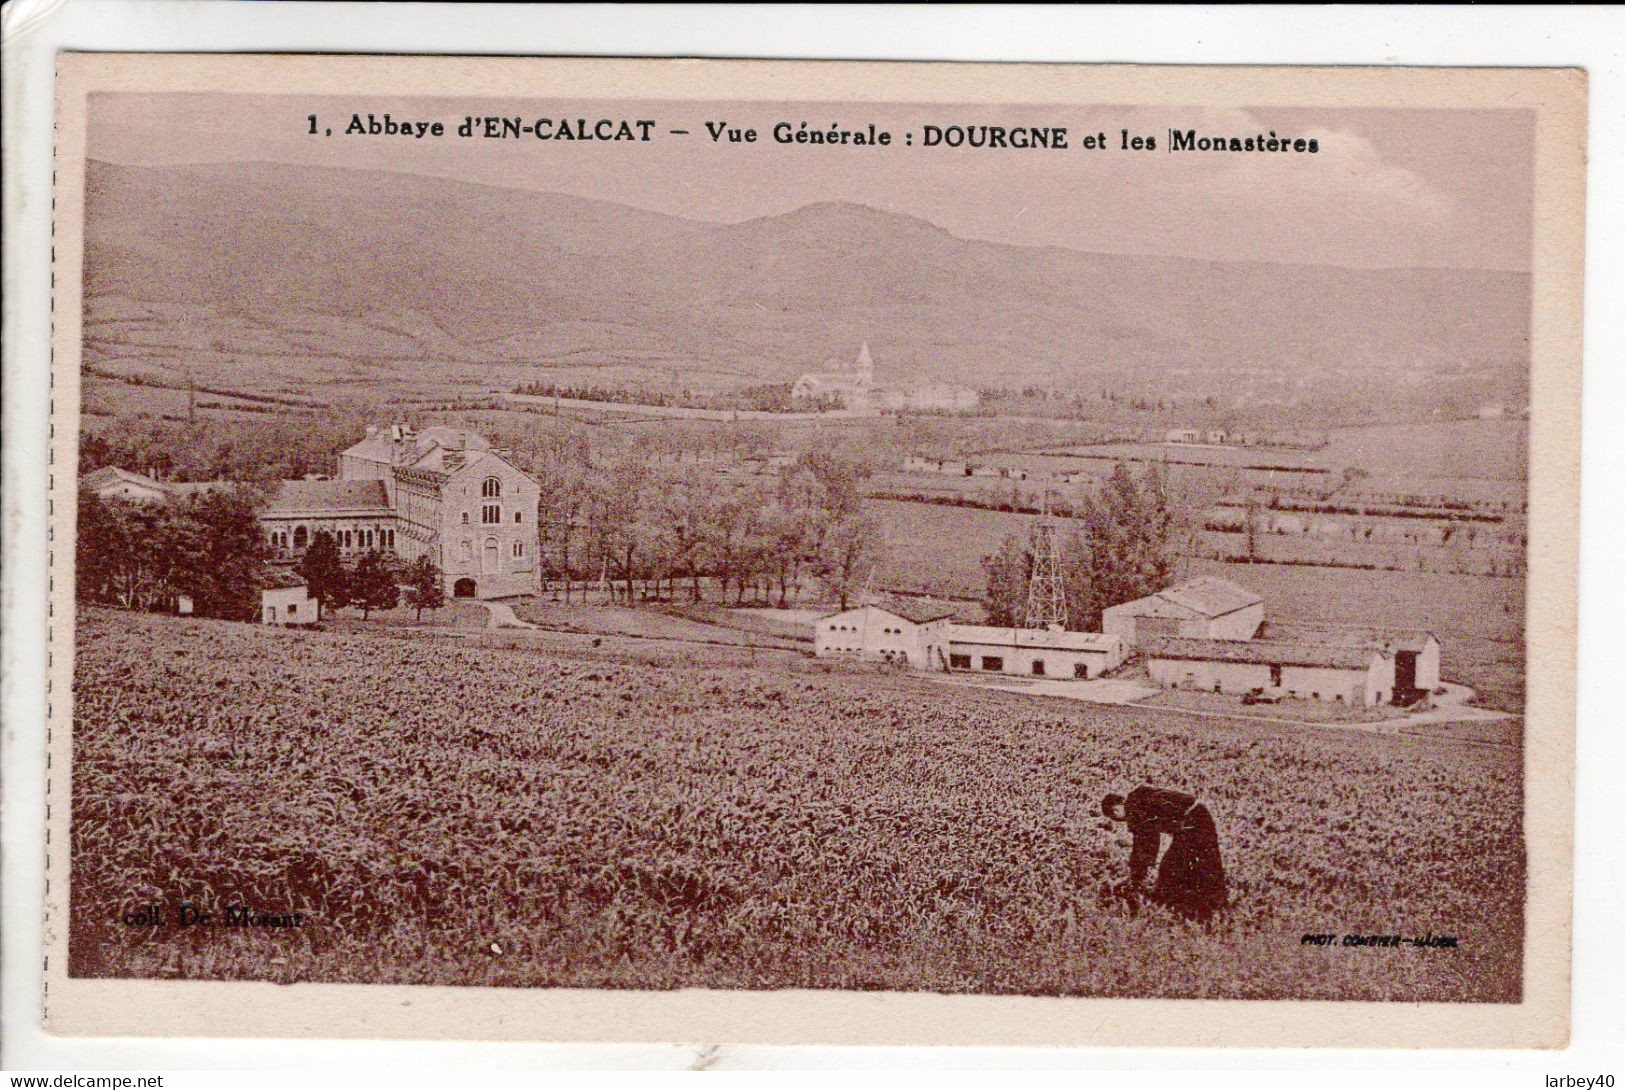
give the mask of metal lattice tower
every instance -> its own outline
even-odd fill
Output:
[[[1029,583],[1024,626],[1030,629],[1039,629],[1054,625],[1065,626],[1067,615],[1062,574],[1060,540],[1049,510],[1049,495],[1045,490],[1042,513],[1032,527],[1029,547],[1032,558],[1032,569]]]

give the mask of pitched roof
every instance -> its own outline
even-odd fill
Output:
[[[81,478],[81,485],[94,491],[121,483],[135,484],[162,492],[168,490],[164,483],[140,473],[130,471],[114,466],[104,466],[87,474]]]
[[[435,441],[419,448],[421,452],[416,458],[405,463],[412,469],[426,470],[439,473],[449,473],[460,472],[488,457],[488,452],[481,450],[467,450],[443,447]]]
[[[1189,608],[1181,607],[1157,594],[1123,602],[1107,608],[1115,610],[1129,610],[1134,617],[1173,617],[1183,619],[1188,618],[1193,611]]]
[[[956,615],[958,611],[956,606],[936,603],[925,600],[896,599],[856,606],[849,609],[826,614],[819,620],[825,620],[858,612],[871,607],[886,612],[915,624],[922,624]]]
[[[1102,633],[1011,628],[955,624],[950,627],[949,640],[955,642],[1063,650],[1108,652],[1121,643],[1121,637]]]
[[[344,455],[386,463],[409,463],[425,454],[434,446],[455,450],[479,451],[490,450],[491,444],[484,437],[469,429],[443,425],[434,425],[417,432],[407,431],[404,439],[398,442],[392,438],[391,429],[380,429],[343,451]]]
[[[921,624],[956,615],[958,611],[958,607],[922,599],[893,599],[880,603],[875,603],[878,607],[917,624]]]
[[[1326,646],[1356,647],[1421,652],[1429,640],[1437,640],[1429,631],[1418,629],[1393,628],[1371,625],[1340,625],[1294,621],[1268,623],[1261,633],[1261,639],[1308,643]]]
[[[1160,590],[1155,596],[1195,611],[1210,618],[1222,616],[1261,602],[1262,597],[1236,584],[1214,576],[1203,576]]]
[[[392,461],[394,444],[387,435],[380,433],[370,435],[343,451],[341,455],[388,463]]]
[[[330,515],[341,513],[392,516],[395,512],[389,507],[383,480],[293,480],[279,482],[278,489],[263,513],[267,516]]]
[[[1155,658],[1363,670],[1368,668],[1373,657],[1380,652],[1374,648],[1318,645],[1274,640],[1221,640],[1175,637],[1151,637],[1140,641],[1140,650],[1146,657]]]
[[[307,580],[290,570],[283,568],[269,568],[265,577],[264,589],[291,589],[297,587],[304,587],[308,585]]]
[[[468,429],[436,424],[416,433],[416,437],[420,446],[432,441],[448,449],[461,449],[471,451],[482,451],[491,449],[491,443],[479,434]]]

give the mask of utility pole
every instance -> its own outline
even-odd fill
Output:
[[[1033,525],[1030,540],[1032,564],[1024,624],[1028,629],[1040,629],[1055,625],[1065,626],[1067,618],[1061,560],[1061,547],[1049,506],[1049,490],[1046,486],[1040,515]]]

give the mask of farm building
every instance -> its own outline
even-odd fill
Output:
[[[901,602],[883,605],[868,604],[820,618],[815,625],[815,654],[822,657],[847,656],[880,661],[904,663],[917,669],[948,669],[949,624],[955,608],[927,603]]]
[[[1167,588],[1154,594],[1110,607],[1103,611],[1102,628],[1106,634],[1119,636],[1132,646],[1147,637],[1181,637],[1222,640],[1250,640],[1256,634],[1264,618],[1263,601],[1259,595],[1226,580],[1211,576],[1203,576]]]
[[[114,498],[135,502],[158,503],[168,503],[170,494],[164,483],[142,474],[111,466],[104,466],[82,477],[80,484],[103,500]]]
[[[952,625],[949,630],[949,664],[952,669],[1062,678],[1094,678],[1121,665],[1125,657],[1125,642],[1116,635],[1045,629],[1029,629],[960,625]]]
[[[1312,644],[1316,646],[1376,650],[1394,659],[1394,692],[1402,694],[1412,690],[1433,691],[1441,685],[1441,644],[1433,634],[1424,630],[1394,629],[1375,626],[1351,626],[1295,622],[1287,623],[1271,622],[1260,634],[1260,643],[1279,641]]]
[[[1354,646],[1339,647],[1276,641],[1229,640],[1155,636],[1144,639],[1138,646],[1151,679],[1166,688],[1243,694],[1259,690],[1279,691],[1297,697],[1370,706],[1386,702],[1393,696],[1395,685],[1395,655],[1377,648]]]
[[[304,580],[288,572],[275,572],[261,592],[261,622],[270,625],[298,625],[316,623],[319,619],[319,603],[309,595],[307,584]]]

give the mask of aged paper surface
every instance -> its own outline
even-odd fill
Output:
[[[51,841],[46,1020],[59,1033],[844,1043],[1555,1046],[1567,1038],[1584,77],[1574,71],[1245,69],[407,58],[64,55],[60,67],[54,376]]]

